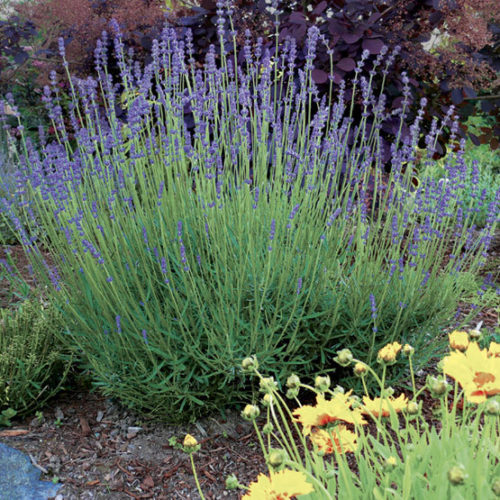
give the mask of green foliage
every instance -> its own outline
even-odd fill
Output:
[[[4,426],[8,427],[12,425],[11,420],[17,413],[17,411],[12,409],[13,408],[8,408],[0,412],[0,427]]]
[[[46,307],[38,301],[32,300],[23,303],[17,311],[5,310],[0,310],[0,409],[13,409],[19,414],[25,414],[39,407],[48,399],[60,390],[65,381],[71,365],[71,357],[61,346],[57,339],[57,332],[63,329],[62,316],[52,306]]]

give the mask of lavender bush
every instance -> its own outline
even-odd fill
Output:
[[[289,372],[332,371],[331,355],[341,346],[348,346],[358,358],[371,362],[382,345],[395,340],[414,344],[422,362],[436,347],[433,336],[453,315],[462,290],[461,270],[476,271],[481,264],[493,229],[493,217],[477,236],[471,223],[472,209],[459,203],[464,164],[461,152],[450,159],[448,183],[428,179],[416,189],[411,184],[422,109],[407,140],[398,137],[391,148],[391,173],[384,174],[379,130],[384,121],[393,117],[384,110],[385,94],[373,95],[370,79],[359,77],[367,53],[356,68],[355,94],[347,101],[340,85],[337,99],[319,99],[313,79],[315,48],[323,41],[314,27],[309,32],[306,70],[294,81],[295,45],[290,39],[273,56],[258,45],[245,44],[246,67],[236,69],[232,59],[209,49],[203,69],[194,66],[191,37],[180,41],[168,26],[153,47],[151,64],[142,69],[123,50],[118,30],[114,25],[119,77],[116,82],[106,69],[105,40],[96,49],[97,80],[72,78],[71,128],[63,120],[57,86],[45,89],[45,99],[58,139],[38,150],[26,138],[14,201],[4,197],[2,203],[29,254],[38,277],[69,322],[64,339],[77,350],[99,389],[126,404],[168,420],[182,420],[241,399],[237,392],[244,384],[235,368],[248,353],[255,353],[263,367],[279,378]],[[430,158],[441,128],[452,122],[452,109],[442,124],[435,123],[426,141]],[[385,74],[395,55],[384,50],[374,63]],[[360,122],[352,120],[353,99],[361,99],[365,112]],[[39,251],[42,246],[51,250],[56,266],[48,266]],[[403,122],[408,103],[406,98],[397,113]],[[224,19],[218,27],[223,45]],[[489,209],[495,214],[499,196]]]

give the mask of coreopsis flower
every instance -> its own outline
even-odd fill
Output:
[[[371,415],[376,418],[380,415],[383,417],[389,417],[391,408],[396,413],[407,408],[408,404],[407,398],[403,393],[397,398],[383,398],[377,397],[373,399],[366,396],[363,397],[363,402],[362,413]]]
[[[396,361],[397,354],[401,351],[402,347],[398,342],[394,342],[388,344],[378,351],[377,360],[379,363],[392,364]]]
[[[469,402],[476,403],[483,403],[488,397],[500,394],[500,360],[498,357],[489,355],[489,351],[485,349],[480,349],[477,343],[473,342],[469,346],[465,352],[456,351],[452,352],[442,360],[442,364],[443,372],[457,381],[463,389],[465,397]]]
[[[456,330],[449,334],[449,344],[451,348],[461,351],[465,351],[469,345],[470,341],[467,332],[463,331],[458,331]]]
[[[384,466],[385,469],[390,471],[391,470],[395,468],[397,466],[398,462],[397,458],[394,456],[389,456],[389,457],[385,459]]]
[[[500,343],[492,342],[491,342],[488,349],[488,356],[491,357],[500,357]]]
[[[335,450],[339,453],[355,452],[357,445],[357,437],[355,433],[347,429],[346,425],[338,425],[333,428],[328,430],[316,429],[311,433],[310,438],[313,443],[317,446],[318,450],[326,454],[332,454]]]
[[[341,421],[357,425],[362,425],[366,423],[361,414],[360,409],[352,409],[353,402],[350,397],[352,390],[345,394],[340,393],[336,393],[329,401],[321,394],[317,396],[317,401],[315,406],[305,405],[295,410],[293,414],[297,421],[301,423],[303,427],[303,434],[306,436],[310,434],[312,427],[325,425],[332,422]]]
[[[260,474],[255,482],[251,483],[246,494],[242,498],[242,500],[288,500],[300,495],[305,495],[314,492],[312,484],[307,481],[307,477],[303,472],[286,469],[278,472],[271,472],[270,476]]]

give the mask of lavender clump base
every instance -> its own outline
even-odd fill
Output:
[[[32,465],[28,456],[21,452],[4,444],[0,443],[0,499],[33,500],[44,500],[55,496],[58,490],[62,485],[39,480],[41,472]]]

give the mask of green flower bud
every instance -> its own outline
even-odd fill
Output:
[[[395,469],[398,463],[398,462],[396,458],[397,457],[391,456],[386,459],[385,458],[384,466],[385,470],[389,471]]]
[[[272,377],[264,377],[260,379],[260,383],[259,385],[260,391],[267,393],[271,393],[276,390],[277,390],[278,386],[278,385],[274,378]]]
[[[345,348],[337,352],[337,356],[334,359],[337,363],[344,367],[348,366],[348,365],[352,362],[353,358],[352,352],[348,349]]]
[[[329,376],[317,376],[315,379],[315,388],[322,392],[323,392],[329,389],[331,382],[331,381]]]
[[[439,379],[435,377],[429,376],[427,378],[427,386],[430,391],[432,396],[438,398],[446,394],[450,390],[450,386],[445,379],[441,378]]]
[[[299,393],[299,388],[293,388],[289,389],[288,389],[286,393],[286,397],[289,399],[296,399]]]
[[[227,476],[225,482],[225,486],[227,490],[233,490],[241,488],[241,486],[238,479],[237,478],[234,474],[230,474],[232,475]]]
[[[276,468],[280,467],[283,463],[285,459],[285,455],[283,450],[273,450],[269,453],[267,461],[270,466],[274,468]]]
[[[251,356],[244,359],[243,360],[241,364],[242,370],[245,372],[253,372],[253,371],[258,369],[258,362],[255,356]]]
[[[486,402],[485,409],[486,414],[493,416],[497,416],[500,415],[500,402],[497,400],[491,399]]]
[[[262,405],[267,408],[268,407],[272,404],[272,399],[273,399],[271,394],[268,393],[264,395],[262,399]]]
[[[299,387],[301,382],[299,377],[297,375],[293,374],[287,378],[286,386],[291,389],[294,389]]]
[[[493,492],[496,497],[500,497],[500,477],[498,477],[494,479],[492,486],[492,490]]]
[[[247,404],[242,412],[242,417],[246,420],[250,421],[254,420],[259,416],[260,412],[258,406],[254,405]]]
[[[345,392],[345,391],[344,387],[338,385],[333,389],[334,394],[344,394]]]
[[[274,428],[273,424],[269,422],[263,426],[262,431],[265,435],[269,435],[273,432]]]
[[[420,407],[418,403],[413,401],[411,402],[409,402],[407,406],[406,411],[409,415],[417,415],[420,411]]]
[[[468,476],[465,469],[462,465],[456,465],[458,466],[453,466],[448,472],[448,478],[450,482],[454,485],[458,485],[463,484]]]

